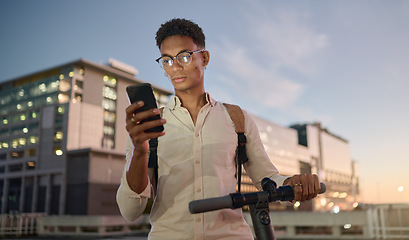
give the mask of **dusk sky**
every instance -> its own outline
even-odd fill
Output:
[[[160,55],[154,39],[155,33],[162,23],[176,17],[191,19],[202,27],[206,36],[206,48],[210,51],[211,59],[205,74],[206,89],[216,100],[237,104],[252,114],[283,126],[299,123],[318,121],[331,132],[349,141],[352,159],[359,162],[362,198],[366,202],[409,202],[409,1],[392,0],[388,1],[365,0],[359,1],[256,1],[165,1],[49,0],[0,0],[0,82],[22,76],[82,58],[99,63],[106,63],[110,57],[131,65],[139,70],[138,78],[171,91],[172,87],[155,61]],[[398,186],[403,186],[403,192],[398,191]]]

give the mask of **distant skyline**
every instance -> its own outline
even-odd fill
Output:
[[[400,0],[384,1],[374,0],[352,1],[278,1],[254,0],[193,2],[189,1],[149,1],[143,2],[128,0],[113,1],[103,0],[67,1],[37,0],[0,0],[0,82],[8,80],[82,58],[97,62],[106,63],[110,57],[129,64],[139,70],[138,78],[169,90],[173,89],[154,60],[160,55],[154,39],[155,33],[161,24],[174,17],[191,19],[202,27],[206,35],[206,47],[210,52],[210,62],[205,75],[206,90],[217,100],[237,104],[253,114],[283,126],[299,123],[318,121],[331,132],[349,141],[352,159],[360,163],[361,193],[363,200],[370,203],[409,202],[409,179],[407,174],[409,160],[409,1]],[[404,191],[397,191],[401,185]]]

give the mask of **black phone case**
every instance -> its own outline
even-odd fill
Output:
[[[132,103],[139,101],[143,101],[145,103],[144,106],[136,110],[135,113],[145,111],[150,109],[157,108],[156,100],[154,96],[151,84],[147,83],[143,83],[139,84],[133,85],[127,87],[126,90],[127,93],[130,101]],[[146,132],[160,132],[164,131],[164,127],[162,125],[146,130]],[[142,123],[148,121],[156,120],[160,119],[160,115],[159,114],[152,117],[148,118],[141,122]]]

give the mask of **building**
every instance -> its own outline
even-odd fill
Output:
[[[321,211],[346,211],[353,210],[359,200],[359,176],[358,163],[352,160],[350,154],[349,143],[344,139],[331,133],[318,123],[308,124],[298,124],[287,127],[283,127],[255,116],[253,116],[257,126],[267,154],[282,175],[290,176],[301,173],[314,173],[318,175],[321,181],[325,183],[327,188],[326,193],[320,195],[312,201],[308,201],[303,203],[298,203],[292,206],[288,206],[280,204],[271,204],[271,208],[277,210]],[[242,187],[243,191],[251,192],[256,190],[249,177],[243,172]]]
[[[299,148],[306,148],[309,155],[309,162],[306,157],[306,161],[300,162],[301,172],[308,172],[312,171],[318,174],[319,178],[326,184],[326,193],[318,197],[315,201],[314,210],[321,210],[336,212],[353,210],[357,206],[357,202],[360,200],[359,193],[359,172],[358,163],[352,160],[350,153],[350,149],[348,141],[332,133],[327,129],[322,127],[320,123],[316,122],[311,124],[299,124],[293,125],[290,127],[298,131],[298,140]]]
[[[125,119],[124,110],[129,103],[125,90],[126,86],[141,82],[135,76],[138,70],[111,58],[108,65],[97,64],[83,59],[1,83],[0,88],[0,205],[1,213],[18,212],[45,212],[49,214],[78,214],[82,215],[105,214],[119,214],[114,196],[123,170],[125,154],[126,131],[124,127]],[[170,92],[155,87],[155,94],[160,105],[165,103]]]

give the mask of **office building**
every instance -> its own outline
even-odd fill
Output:
[[[119,214],[114,197],[124,166],[126,134],[124,110],[129,103],[125,90],[126,86],[141,82],[135,77],[137,69],[110,58],[108,65],[97,64],[82,59],[1,83],[0,88],[0,192],[1,200],[0,205],[1,213],[18,212],[44,212],[50,214],[78,214],[82,215],[105,214]],[[160,106],[165,103],[170,92],[155,87],[155,93]]]

